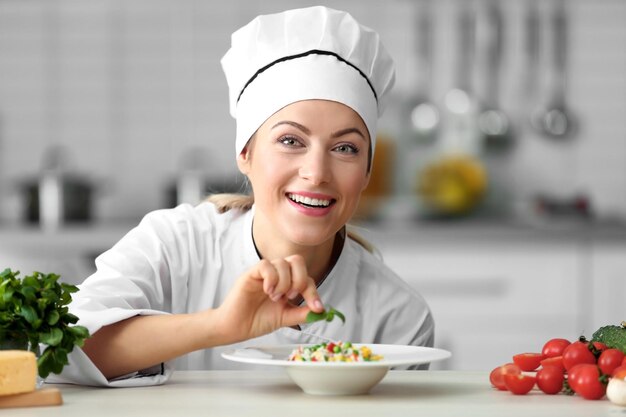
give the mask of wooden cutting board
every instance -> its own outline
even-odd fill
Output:
[[[54,406],[63,404],[61,392],[58,388],[43,388],[28,393],[0,396],[0,408],[26,407],[43,406]]]

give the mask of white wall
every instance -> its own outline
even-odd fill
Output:
[[[0,220],[14,222],[19,218],[20,202],[14,185],[27,176],[37,175],[44,151],[49,145],[62,144],[68,149],[75,169],[88,174],[103,184],[97,202],[98,219],[133,219],[164,204],[163,186],[179,170],[186,150],[198,148],[207,155],[207,169],[219,176],[235,173],[232,142],[234,125],[228,114],[226,84],[218,61],[228,48],[230,33],[258,14],[320,2],[298,1],[106,0],[0,0]],[[542,138],[524,126],[517,126],[518,145],[497,173],[524,196],[539,190],[564,195],[580,190],[588,193],[603,214],[626,214],[626,2],[619,0],[566,0],[570,15],[571,44],[568,99],[581,124],[576,139],[559,143]],[[415,85],[415,67],[413,26],[416,1],[343,0],[325,3],[352,12],[361,22],[378,30],[397,63],[396,99],[405,98]],[[505,13],[507,35],[503,76],[503,106],[515,116],[528,113],[522,104],[520,87],[525,65],[522,40],[523,11],[529,1],[500,1]],[[440,99],[452,83],[455,45],[454,20],[455,1],[447,0],[435,4],[436,27],[433,96]],[[382,121],[383,130],[393,135],[402,150],[405,140],[398,125],[399,100]],[[395,173],[403,178],[398,193],[406,193],[407,166]],[[551,2],[539,2],[545,17]],[[479,11],[486,4],[475,0]],[[543,97],[547,89],[541,84],[540,92]]]

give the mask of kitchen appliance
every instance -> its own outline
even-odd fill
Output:
[[[231,174],[218,171],[208,152],[203,148],[195,147],[187,150],[182,154],[178,171],[170,181],[165,185],[165,207],[173,207],[185,203],[195,205],[201,202],[209,195],[220,193],[234,193],[249,194],[247,179],[237,171]]]
[[[69,172],[65,150],[56,147],[48,150],[43,159],[43,168],[38,176],[27,179],[19,185],[23,204],[23,217],[25,222],[38,224],[45,229],[55,229],[66,223],[85,223],[92,220],[93,202],[95,188],[93,182],[84,175]]]

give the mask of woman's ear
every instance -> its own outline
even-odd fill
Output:
[[[242,174],[247,175],[249,171],[250,167],[250,159],[249,148],[248,143],[237,157],[237,165],[239,170]]]

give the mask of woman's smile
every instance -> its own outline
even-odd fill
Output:
[[[301,213],[308,216],[323,216],[329,213],[336,202],[336,199],[326,195],[316,193],[302,192],[288,192],[286,195],[288,202]]]

